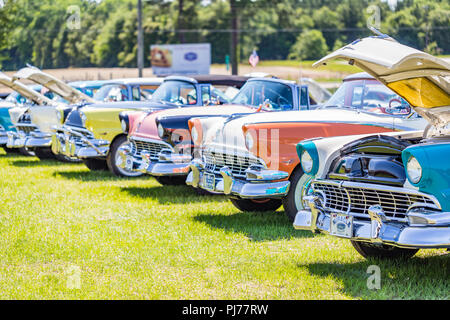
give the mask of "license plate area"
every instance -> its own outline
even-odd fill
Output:
[[[202,186],[206,189],[210,190],[214,190],[215,186],[215,175],[213,174],[208,173],[204,173],[202,179]]]
[[[349,215],[340,213],[331,213],[330,220],[330,234],[335,236],[347,238],[351,238],[353,235],[353,217]]]

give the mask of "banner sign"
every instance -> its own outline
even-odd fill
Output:
[[[211,47],[209,43],[200,43],[198,44],[185,44],[163,45],[151,45],[151,58],[152,70],[154,74],[163,76],[173,74],[193,75],[198,74],[210,74],[211,54]]]

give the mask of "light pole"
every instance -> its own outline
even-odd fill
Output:
[[[139,77],[143,77],[144,59],[144,41],[142,23],[142,0],[138,0],[138,34],[137,42],[138,46],[137,55],[137,64],[139,72]]]

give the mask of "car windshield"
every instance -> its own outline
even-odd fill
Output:
[[[340,108],[350,108],[373,113],[395,115],[408,115],[411,111],[409,104],[402,98],[392,91],[386,86],[375,80],[353,80],[349,81],[345,81],[337,91],[333,95],[322,107],[323,108],[337,107]]]
[[[34,104],[26,98],[20,94],[18,92],[14,91],[7,96],[5,100],[6,101],[13,103],[24,104]],[[44,88],[40,86],[33,86],[32,89],[42,94],[48,98],[50,99],[54,99],[57,97],[61,97],[56,94],[50,91],[44,87]]]
[[[84,87],[82,88],[76,88],[76,89],[89,96],[92,97],[99,91],[99,87]]]
[[[176,80],[170,80],[165,82],[152,94],[152,101],[160,102],[162,101],[176,104],[185,105],[193,105],[197,104],[197,95],[195,86],[189,82]]]
[[[109,84],[103,86],[96,92],[94,96],[94,100],[101,101],[112,102],[121,101],[125,101],[129,100],[128,97],[128,91],[126,86],[118,84]]]
[[[242,104],[255,107],[262,105],[267,109],[272,111],[283,110],[293,110],[293,104],[292,89],[287,85],[281,83],[269,81],[248,81],[241,89],[232,102],[235,104]]]

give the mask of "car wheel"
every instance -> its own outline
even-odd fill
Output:
[[[283,198],[283,205],[285,213],[290,222],[294,222],[295,217],[299,210],[304,209],[303,201],[302,197],[304,193],[304,189],[311,177],[305,174],[304,174],[302,169],[303,168],[299,167],[294,170],[289,179],[290,183],[289,191],[285,198]]]
[[[106,171],[108,170],[108,166],[107,165],[106,160],[98,159],[85,159],[81,161],[86,165],[87,169],[88,168],[92,171]]]
[[[55,155],[52,151],[51,149],[46,147],[47,148],[35,148],[34,151],[35,156],[37,157],[41,160],[56,159]]]
[[[115,140],[112,144],[106,161],[110,171],[117,176],[122,177],[138,177],[144,174],[140,172],[123,169],[117,166],[118,161],[120,161],[119,157],[118,150],[122,147],[129,144],[128,140],[126,136],[122,135]]]
[[[394,247],[395,246],[384,245],[380,246],[369,243],[359,241],[355,241],[351,240],[353,246],[357,252],[367,259],[371,258],[392,259],[408,259],[415,255],[418,251],[418,249],[409,249]]]
[[[26,147],[21,147],[23,148],[19,148],[18,151],[21,154],[25,156],[35,156],[35,152],[34,152]]]
[[[256,200],[244,199],[235,199],[231,198],[230,200],[234,206],[240,210],[245,212],[266,211],[274,211],[278,209],[282,205],[282,201],[278,199],[260,199]]]
[[[162,185],[185,185],[186,177],[184,176],[176,176],[172,177],[162,176],[155,176],[155,179]]]
[[[215,195],[215,194],[204,189],[200,188],[196,188],[192,187],[197,195],[202,196],[210,196]]]
[[[74,158],[70,157],[60,154],[56,154],[55,156],[58,161],[68,163],[80,163],[83,161],[77,158]]]
[[[14,148],[2,147],[4,151],[8,154],[15,154],[19,153],[19,150],[16,148]]]

